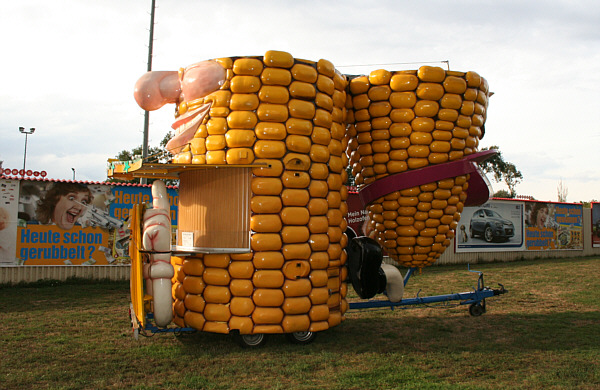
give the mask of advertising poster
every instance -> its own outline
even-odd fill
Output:
[[[526,202],[525,210],[526,232],[526,244],[527,250],[551,250],[562,249],[583,250],[583,238],[582,234],[583,216],[583,208],[581,204],[546,203],[547,202]]]
[[[591,207],[592,211],[592,247],[600,247],[600,203],[592,203]]]
[[[492,200],[482,205],[474,207],[465,207],[461,214],[455,237],[456,252],[518,251],[525,250],[525,244],[523,224],[523,202],[499,201]]]
[[[0,265],[10,265],[14,264],[14,256],[16,245],[17,223],[17,216],[19,204],[19,180],[0,180]]]
[[[22,180],[16,196],[19,202],[12,206],[15,220],[14,228],[13,247],[7,250],[14,255],[2,254],[3,264],[22,265],[106,265],[129,264],[129,232],[127,225],[130,209],[137,203],[151,203],[151,187],[97,184],[86,184],[73,182],[30,181]],[[176,228],[177,218],[177,194],[175,189],[168,189],[172,221]]]
[[[360,200],[358,193],[354,192],[349,192],[347,201],[348,209],[347,222],[348,220],[348,227],[353,229],[357,236],[361,236],[364,234],[362,230],[363,229],[363,225],[367,217],[368,212],[364,209]]]

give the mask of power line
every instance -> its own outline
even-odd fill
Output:
[[[386,63],[374,64],[364,64],[342,65],[336,65],[336,68],[355,67],[366,67],[379,66],[402,65],[425,64],[441,63],[445,63],[449,70],[449,60],[444,60],[440,61],[429,61],[407,62]]]

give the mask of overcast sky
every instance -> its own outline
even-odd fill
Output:
[[[541,200],[556,200],[559,180],[568,188],[568,202],[600,199],[600,128],[598,94],[600,82],[600,1],[531,1],[311,1],[191,1],[157,0],[153,70],[173,70],[205,59],[243,55],[262,55],[268,50],[282,50],[308,60],[329,59],[343,74],[366,74],[375,69],[417,69],[420,65],[449,60],[451,70],[476,71],[487,79],[494,94],[489,103],[486,134],[480,146],[498,145],[505,159],[515,164],[525,178],[516,188],[519,195],[530,195]],[[22,168],[25,136],[18,132],[19,126],[37,128],[28,141],[27,169],[47,171],[50,178],[71,179],[75,167],[77,180],[103,181],[106,177],[106,161],[122,150],[141,145],[143,134],[143,113],[132,97],[134,83],[146,70],[150,1],[21,0],[3,3],[0,9],[0,72],[3,81],[0,90],[0,156],[5,168]],[[157,146],[173,122],[173,106],[151,113],[150,146]],[[494,191],[504,186],[494,183]]]

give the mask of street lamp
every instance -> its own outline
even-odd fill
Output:
[[[75,180],[75,168],[71,168],[73,172],[73,180]]]
[[[27,130],[23,127],[19,127],[19,131],[24,134],[25,134],[25,141],[24,158],[23,167],[22,178],[24,177],[26,170],[25,172],[26,167],[26,163],[27,143],[27,139],[28,135],[32,134],[35,132],[35,128],[31,128]]]

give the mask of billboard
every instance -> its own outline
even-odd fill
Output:
[[[44,181],[12,180],[0,180],[2,203],[0,207],[0,221],[4,217],[8,222],[4,223],[0,222],[0,264],[9,265],[104,265],[129,264],[129,231],[127,225],[130,210],[135,203],[151,203],[151,187],[136,186]],[[176,190],[168,189],[172,221],[175,230],[177,222],[177,206],[178,198]]]
[[[595,202],[591,204],[592,214],[592,247],[600,247],[600,203]]]
[[[583,250],[583,205],[575,204],[529,201],[491,200],[483,205],[476,207],[464,207],[456,235],[455,246],[456,252],[518,251],[567,250]],[[600,210],[598,210],[598,219],[600,222]]]
[[[582,233],[583,219],[583,206],[579,204],[551,203],[546,202],[526,202],[525,210],[526,232],[526,246],[528,250],[583,250],[583,237]]]
[[[525,250],[523,211],[523,203],[519,202],[491,200],[480,206],[463,208],[462,214],[455,237],[456,252],[514,251],[520,251]]]

